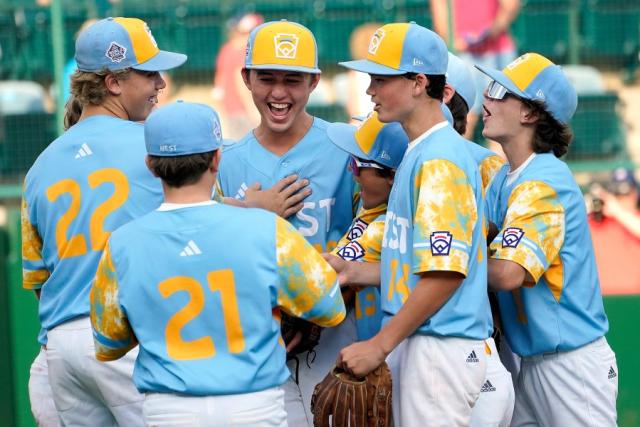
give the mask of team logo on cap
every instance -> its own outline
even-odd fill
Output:
[[[153,45],[157,48],[158,46],[156,41],[153,35],[152,34],[150,29],[146,23],[145,22],[144,29],[148,35]]]
[[[109,58],[113,63],[119,63],[126,58],[126,48],[115,42],[111,42],[106,52],[105,51],[105,56]]]
[[[516,248],[521,240],[525,233],[520,228],[514,227],[508,227],[503,233],[502,243],[502,247],[505,248],[509,247],[512,248]]]
[[[221,140],[222,138],[222,134],[219,122],[214,120],[213,127],[213,133],[217,140]]]
[[[452,234],[447,231],[438,231],[432,233],[430,237],[431,248],[432,256],[445,256],[449,255],[450,250],[452,241]]]
[[[372,55],[375,55],[385,35],[385,34],[384,30],[380,28],[380,29],[376,30],[370,41],[370,43],[368,49],[368,53]]]
[[[279,33],[274,36],[275,50],[275,54],[276,58],[285,59],[295,59],[297,54],[297,50],[299,38],[294,34]]]

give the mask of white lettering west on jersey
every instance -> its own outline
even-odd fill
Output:
[[[398,249],[401,254],[407,253],[407,231],[409,227],[409,221],[407,218],[399,217],[393,212],[388,211],[386,215],[385,228],[384,227],[383,247],[388,247],[391,249]]]
[[[331,207],[335,204],[336,200],[335,198],[332,198],[328,199],[323,199],[319,201],[319,207],[322,208],[326,208],[326,232],[329,232],[330,226],[331,211]]]
[[[298,227],[298,231],[305,237],[313,236],[318,232],[319,226],[318,218],[320,218],[322,214],[311,215],[307,211],[316,209],[316,202],[304,202],[302,209],[295,215],[299,220],[308,224],[308,226],[302,226]],[[326,215],[325,222],[326,224],[326,231],[329,231],[330,224],[331,206],[335,204],[335,198],[330,198],[328,199],[322,199],[317,202],[318,205],[318,209],[326,209]]]

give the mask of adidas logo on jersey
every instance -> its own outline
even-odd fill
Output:
[[[617,374],[611,365],[608,374],[608,379],[612,379],[616,377],[617,377]]]
[[[240,200],[244,199],[246,193],[245,193],[248,188],[249,187],[245,184],[247,183],[242,183],[239,188],[238,191],[234,197],[236,199]]]
[[[466,360],[467,363],[478,363],[479,361],[479,360],[474,350],[469,355]]]
[[[481,390],[481,392],[492,392],[496,391],[496,389],[489,380],[486,380],[486,381],[482,387]]]
[[[88,156],[92,155],[93,153],[89,146],[85,143],[83,143],[81,147],[75,156],[75,159],[77,159]]]
[[[190,240],[183,250],[180,252],[180,256],[192,256],[201,254],[202,252],[193,240]]]

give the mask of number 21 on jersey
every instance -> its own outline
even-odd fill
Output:
[[[187,342],[182,338],[181,331],[189,322],[200,316],[204,308],[206,296],[205,289],[200,282],[191,277],[183,276],[178,276],[163,281],[158,285],[159,291],[163,298],[168,298],[176,292],[187,292],[189,299],[188,303],[170,318],[165,329],[166,346],[169,357],[178,360],[193,360],[215,357],[216,349],[212,336],[204,336]],[[235,288],[235,282],[232,270],[220,270],[207,273],[208,289],[212,292],[219,292],[226,336],[227,347],[230,353],[240,353],[245,349],[245,343],[239,313]],[[212,313],[206,313],[204,315],[212,315]]]

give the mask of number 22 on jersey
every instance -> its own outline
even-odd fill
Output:
[[[163,281],[158,285],[159,291],[163,298],[168,298],[176,292],[187,292],[189,299],[188,303],[170,318],[165,329],[165,336],[168,356],[173,359],[180,360],[193,360],[215,357],[216,349],[212,336],[205,336],[186,342],[181,335],[181,330],[190,322],[200,315],[205,305],[205,290],[200,282],[191,277],[183,276],[178,276]],[[241,353],[245,347],[243,332],[240,319],[235,288],[235,282],[232,270],[220,270],[207,273],[208,288],[212,292],[219,292],[228,349],[230,353]]]
[[[107,216],[124,204],[127,200],[129,193],[129,183],[124,173],[117,169],[111,168],[96,170],[87,177],[90,188],[94,189],[104,184],[109,183],[113,185],[114,190],[111,196],[97,207],[91,215],[89,223],[89,237],[91,244],[91,250],[98,251],[103,249],[111,232],[104,230],[104,222]],[[82,232],[67,238],[68,230],[80,211],[82,197],[80,184],[76,180],[70,179],[63,179],[48,187],[46,194],[49,201],[53,203],[64,194],[69,194],[71,198],[70,205],[60,218],[55,228],[55,236],[58,255],[60,259],[84,255],[88,252],[87,238]]]

